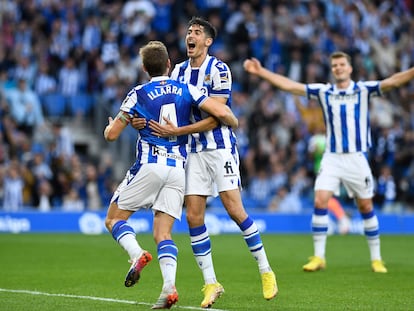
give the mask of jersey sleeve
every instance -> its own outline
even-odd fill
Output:
[[[127,113],[132,117],[133,116],[133,112],[132,110],[135,105],[137,101],[137,96],[135,90],[136,89],[132,89],[126,96],[121,104],[120,110]]]
[[[212,88],[209,96],[216,97],[230,97],[231,92],[232,78],[231,72],[228,66],[223,62],[218,60],[212,68]]]
[[[189,92],[193,100],[194,104],[195,105],[199,107],[202,105],[207,98],[207,96],[203,95],[200,90],[196,87],[192,85],[189,84],[188,87]]]
[[[127,94],[123,101],[121,105],[120,110],[128,114],[132,119],[137,113],[139,117],[143,117],[148,119],[150,118],[147,111],[142,107],[138,103],[138,98],[137,93],[142,87],[142,85],[134,88]]]
[[[361,81],[357,83],[359,84],[363,84],[368,91],[368,95],[369,97],[378,96],[382,96],[382,94],[379,81],[369,81],[361,82]]]
[[[322,88],[328,88],[329,86],[329,84],[317,83],[312,83],[310,84],[306,84],[306,88],[307,98],[310,99],[314,99],[319,100],[319,95]]]

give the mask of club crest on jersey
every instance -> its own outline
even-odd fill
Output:
[[[211,76],[212,75],[209,74],[205,75],[204,82],[206,84],[210,84],[211,82]]]

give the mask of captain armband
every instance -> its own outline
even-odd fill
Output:
[[[124,125],[127,125],[129,122],[129,118],[124,114],[125,113],[121,111],[117,114],[116,119],[117,119],[121,121]]]

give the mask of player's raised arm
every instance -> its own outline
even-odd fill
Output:
[[[382,92],[386,92],[392,89],[397,88],[407,83],[414,78],[414,67],[413,67],[409,69],[408,70],[396,73],[385,79],[381,81],[380,86]]]
[[[297,95],[306,96],[306,85],[302,83],[294,81],[290,79],[279,74],[274,73],[263,67],[258,59],[254,58],[246,59],[243,64],[244,69],[251,74],[256,75],[261,78],[266,80],[276,87],[284,91]]]

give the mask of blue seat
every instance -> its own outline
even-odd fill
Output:
[[[81,93],[79,94],[73,95],[69,97],[68,102],[69,113],[73,116],[77,116],[79,115],[84,116],[89,114],[93,105],[93,100],[91,95],[85,93]]]
[[[47,117],[61,117],[65,116],[66,110],[66,97],[59,93],[51,93],[49,94],[43,95],[41,98],[42,107],[44,112]]]

